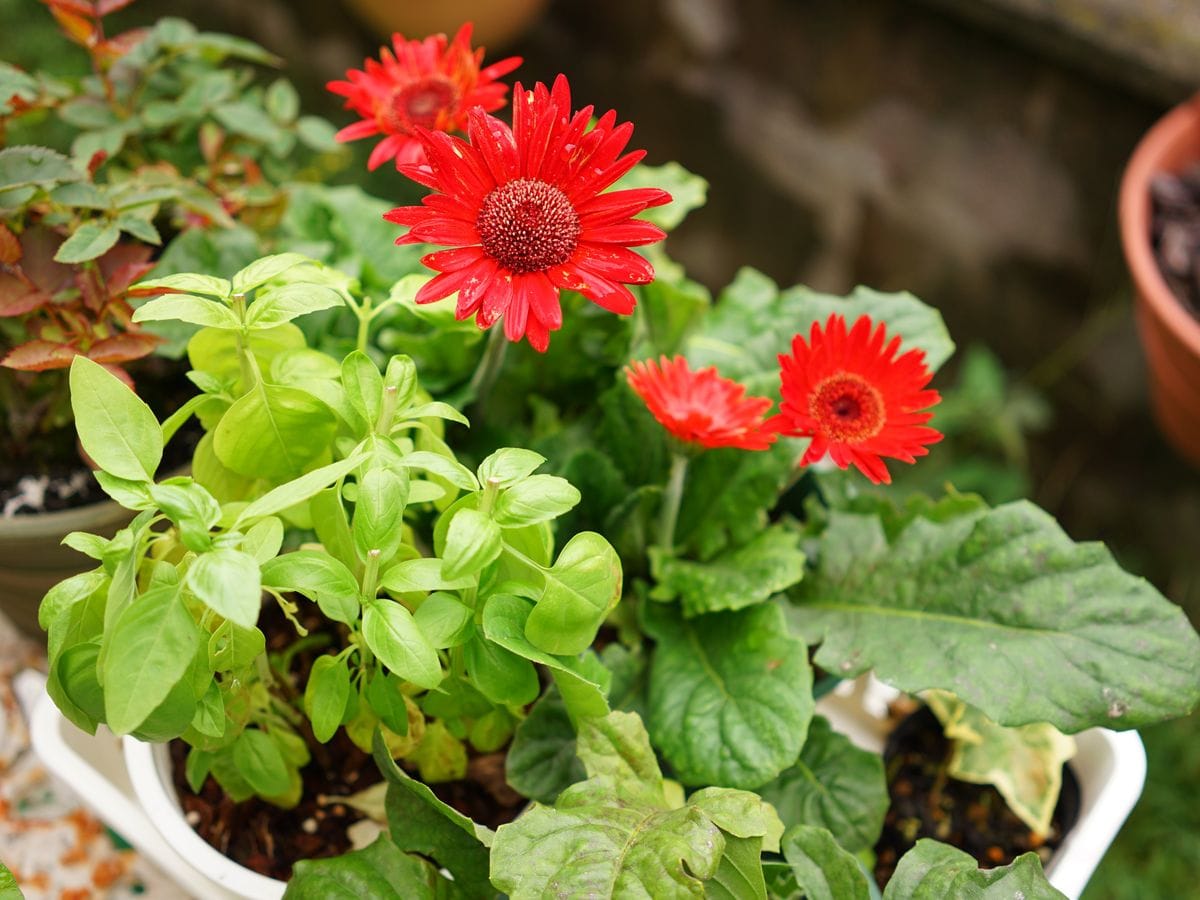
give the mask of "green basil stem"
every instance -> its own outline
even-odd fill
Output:
[[[474,402],[482,404],[487,400],[503,365],[508,344],[502,327],[494,326],[489,330],[488,340],[484,353],[469,384],[470,393],[474,398]]]
[[[365,569],[362,582],[362,593],[364,600],[368,602],[375,599],[378,593],[378,579],[381,553],[379,549],[373,548],[367,552]]]
[[[392,420],[395,414],[395,410],[398,399],[398,391],[396,385],[387,385],[384,390],[380,412],[374,427],[375,434],[387,435],[391,428]]]
[[[684,453],[673,451],[669,479],[663,495],[659,522],[658,545],[664,552],[673,554],[674,548],[676,527],[684,489],[689,459]]]
[[[364,297],[361,305],[350,304],[358,320],[356,347],[360,352],[366,353],[367,349],[370,325],[374,317],[372,310],[372,301],[370,297]]]

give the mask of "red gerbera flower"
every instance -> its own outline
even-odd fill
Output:
[[[669,361],[664,355],[659,361],[634,362],[624,370],[629,385],[642,399],[657,421],[679,440],[709,448],[732,447],[748,450],[766,450],[777,436],[764,428],[764,415],[773,403],[769,397],[745,397],[745,385],[722,377],[714,366],[693,373],[683,356]]]
[[[576,290],[608,311],[631,314],[637,301],[625,285],[648,283],[655,277],[652,265],[628,247],[654,243],[666,235],[657,225],[631,218],[648,207],[670,202],[670,194],[654,187],[601,193],[641,160],[645,151],[622,153],[633,131],[632,123],[616,124],[616,112],[608,111],[589,129],[593,106],[572,114],[568,81],[560,74],[551,91],[539,82],[531,92],[515,87],[512,128],[476,107],[468,115],[469,142],[438,132],[419,131],[429,166],[401,166],[401,171],[437,192],[424,198],[423,206],[392,209],[384,218],[411,228],[398,244],[429,242],[453,247],[424,256],[423,262],[439,273],[416,294],[417,303],[429,303],[458,292],[457,318],[473,317],[486,330],[503,316],[505,335],[513,342],[525,337],[539,352],[547,349],[550,332],[562,327],[559,289]]]
[[[480,69],[485,50],[470,48],[472,23],[464,24],[449,44],[444,33],[407,42],[400,33],[392,35],[393,52],[381,47],[380,60],[366,59],[363,70],[347,70],[347,81],[330,81],[326,88],[347,98],[345,106],[364,118],[337,132],[336,139],[346,142],[379,134],[387,135],[374,147],[367,164],[371,171],[394,156],[397,166],[424,162],[424,153],[416,130],[462,131],[468,110],[478,105],[489,111],[501,108],[508,86],[495,80],[517,69],[523,60],[514,56]]]
[[[791,355],[781,354],[782,411],[768,421],[767,426],[785,435],[812,438],[800,465],[816,462],[827,453],[842,470],[852,463],[874,484],[892,482],[881,457],[890,457],[911,463],[928,452],[926,445],[942,440],[942,434],[926,425],[933,413],[923,411],[941,401],[937,391],[924,389],[933,375],[925,365],[923,350],[913,349],[896,358],[902,340],[898,335],[888,342],[884,323],[873,329],[871,317],[860,315],[847,335],[845,319],[838,313],[829,316],[824,329],[814,321],[808,344],[801,335],[794,336]]]

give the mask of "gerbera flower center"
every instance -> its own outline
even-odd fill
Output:
[[[541,271],[564,262],[569,258],[576,247],[581,229],[577,213],[566,195],[557,187],[541,180],[524,178],[511,181],[492,190],[482,201],[476,223],[484,251],[507,269],[518,274]]]
[[[411,134],[415,125],[432,130],[437,127],[439,113],[445,110],[452,113],[459,100],[459,91],[451,81],[441,76],[430,76],[400,86],[393,92],[381,112],[384,126],[390,131]]]
[[[820,425],[823,431],[829,438],[849,443],[857,443],[872,437],[881,432],[886,420],[886,412],[882,396],[876,388],[860,376],[851,373],[841,372],[827,378],[817,384],[811,395],[810,404],[810,414]]]

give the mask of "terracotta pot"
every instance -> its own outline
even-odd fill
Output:
[[[399,32],[409,39],[416,39],[439,33],[453,35],[464,22],[474,22],[473,44],[493,48],[510,42],[538,17],[549,0],[437,0],[345,0],[346,4],[367,24],[382,36],[390,37],[393,32]]]
[[[1147,360],[1153,409],[1164,436],[1187,459],[1200,467],[1200,324],[1173,295],[1161,274],[1151,247],[1151,210],[1150,181],[1159,172],[1178,172],[1200,161],[1200,94],[1169,112],[1150,129],[1137,146],[1127,166],[1120,189],[1119,212],[1122,243],[1137,295],[1136,319]]]
[[[70,531],[87,531],[110,537],[131,520],[134,514],[109,499],[78,508],[0,520],[0,609],[21,631],[42,642],[46,637],[38,626],[37,610],[43,596],[53,585],[66,578],[95,567],[97,562],[60,543]]]

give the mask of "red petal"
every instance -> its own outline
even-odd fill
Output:
[[[468,279],[472,270],[468,269],[452,272],[442,273],[435,276],[419,289],[415,297],[415,302],[419,304],[431,303],[444,298],[458,291]]]
[[[413,226],[407,238],[427,243],[449,245],[477,245],[481,242],[479,235],[473,224],[468,224],[458,219],[439,218],[430,218]]]
[[[650,262],[638,254],[621,246],[609,245],[597,245],[581,242],[575,252],[574,261],[587,268],[615,281],[633,284],[648,284],[654,280],[654,268]]]
[[[428,254],[422,258],[421,262],[428,267],[440,272],[454,272],[468,267],[484,258],[484,254],[481,248],[472,246],[443,250]]]
[[[592,242],[620,244],[630,246],[636,246],[654,243],[665,238],[666,233],[656,225],[640,220],[632,220],[624,223],[586,229],[580,235],[580,239]]]
[[[551,331],[561,329],[563,318],[558,292],[545,273],[534,273],[520,277],[522,287],[529,300],[532,317],[536,319]]]
[[[340,142],[347,142],[374,135],[379,133],[379,127],[376,121],[372,119],[364,119],[340,129],[335,135],[335,139]]]
[[[490,328],[500,317],[506,313],[512,300],[513,292],[512,275],[502,270],[498,270],[487,289],[483,294],[483,299],[476,317],[477,324],[484,329]]]
[[[620,315],[630,314],[636,306],[636,300],[628,289],[623,285],[615,283],[601,275],[589,271],[579,264],[569,263],[563,266],[553,267],[546,272],[552,283],[561,288],[578,291],[603,308]]]
[[[459,291],[455,315],[458,320],[465,320],[477,312],[495,277],[499,274],[499,270],[493,261],[487,259],[473,268],[471,277],[463,285]]]
[[[513,136],[507,125],[477,107],[472,109],[468,117],[468,130],[471,140],[471,146],[480,154],[496,184],[503,184],[519,176],[521,168]]]

